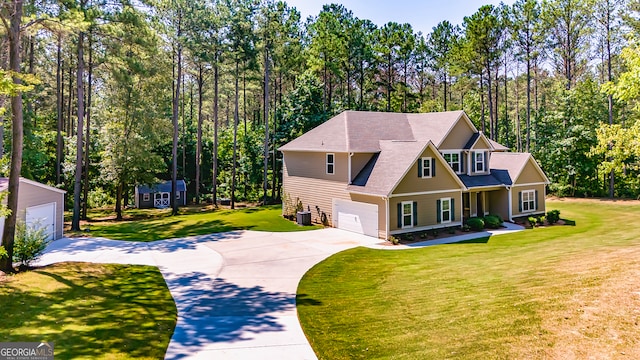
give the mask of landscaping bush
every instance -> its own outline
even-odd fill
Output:
[[[29,266],[30,263],[38,258],[44,251],[49,242],[44,227],[29,227],[22,222],[16,223],[16,231],[14,247],[13,261],[18,262],[25,266]]]
[[[503,221],[499,216],[495,215],[488,215],[484,217],[484,223],[487,228],[493,229],[497,229],[501,227],[503,222]]]
[[[528,216],[528,221],[533,229],[534,226],[535,227],[538,220],[536,217],[530,216],[529,218]]]
[[[467,220],[466,224],[470,227],[471,230],[478,231],[484,229],[485,223],[483,219],[481,218],[474,217]]]
[[[552,210],[548,212],[547,213],[547,219],[550,224],[554,224],[558,222],[560,219],[560,211],[558,210]]]
[[[389,240],[393,245],[398,245],[399,243],[399,239],[393,236],[391,236],[390,235]]]
[[[544,225],[545,221],[546,221],[546,217],[544,216],[539,216],[537,219],[538,225]]]

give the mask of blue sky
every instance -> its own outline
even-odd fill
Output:
[[[360,19],[368,19],[380,26],[391,21],[411,24],[415,32],[421,31],[425,34],[430,33],[433,27],[443,20],[449,20],[453,25],[462,24],[463,18],[476,12],[479,7],[486,4],[498,5],[501,0],[425,0],[421,1],[417,0],[344,0],[339,2]],[[316,16],[322,8],[323,4],[331,3],[333,1],[321,0],[285,0],[290,6],[294,6],[301,12],[303,21],[309,16]],[[506,4],[512,5],[515,0],[502,0]]]

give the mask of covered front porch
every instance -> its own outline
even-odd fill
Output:
[[[482,217],[486,215],[498,215],[505,220],[510,220],[510,213],[509,206],[511,202],[508,189],[503,186],[492,186],[488,187],[480,187],[470,188],[462,194],[463,206],[463,221],[473,217]]]

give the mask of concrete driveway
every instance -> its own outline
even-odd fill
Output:
[[[39,263],[43,265],[64,261],[78,261],[149,265],[159,266],[178,309],[178,320],[165,359],[317,359],[298,322],[295,301],[297,285],[304,273],[314,265],[331,255],[340,251],[359,246],[376,246],[381,240],[335,229],[329,228],[315,231],[279,233],[243,231],[140,243],[110,240],[100,238],[62,239],[51,243]]]

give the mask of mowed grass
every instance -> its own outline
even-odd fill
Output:
[[[317,226],[299,226],[295,223],[282,217],[281,205],[275,205],[234,210],[207,210],[200,208],[193,208],[180,215],[170,216],[170,209],[160,210],[155,209],[141,210],[135,209],[124,212],[124,221],[106,220],[99,218],[110,215],[102,210],[97,210],[89,214],[89,218],[94,220],[83,223],[81,229],[90,229],[89,233],[85,232],[75,233],[67,232],[68,235],[104,237],[118,240],[141,241],[147,241],[224,232],[239,230],[271,231],[276,232],[311,230],[321,228]]]
[[[514,234],[491,237],[487,243],[454,244],[400,251],[388,251],[357,248],[334,255],[311,269],[303,278],[298,289],[298,312],[304,331],[320,359],[621,359],[640,359],[640,202],[612,202],[592,200],[555,200],[547,202],[547,209],[561,209],[561,217],[576,220],[577,225],[533,229]]]
[[[176,323],[177,313],[175,305],[161,274],[156,267],[142,266],[108,265],[81,263],[60,263],[0,279],[0,317],[2,321],[0,336],[1,341],[54,341],[55,359],[162,359],[166,351]]]

